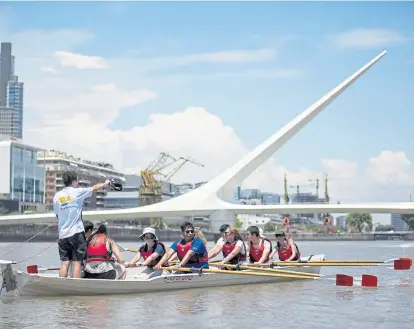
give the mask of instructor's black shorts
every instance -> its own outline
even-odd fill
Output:
[[[84,232],[79,232],[74,235],[67,238],[59,239],[58,244],[60,260],[63,261],[82,261],[86,258],[87,244]]]

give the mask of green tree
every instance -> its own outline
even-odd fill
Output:
[[[241,220],[237,218],[235,224],[236,228],[239,230],[243,227],[243,223],[242,220]]]
[[[406,222],[409,228],[409,230],[414,230],[414,215],[402,215],[402,220]]]
[[[393,226],[389,225],[378,225],[375,229],[376,232],[385,232],[394,230]]]
[[[358,232],[362,232],[364,228],[365,227],[366,227],[368,231],[372,231],[373,224],[372,222],[372,218],[371,214],[367,213],[350,213],[348,216],[347,225],[349,226],[353,226]]]
[[[270,222],[269,222],[265,224],[264,228],[264,232],[274,232],[276,229],[276,225]]]

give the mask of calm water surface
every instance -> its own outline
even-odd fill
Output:
[[[265,284],[177,291],[173,292],[91,297],[47,297],[27,298],[27,297],[0,299],[0,329],[29,328],[137,328],[141,326],[148,328],[171,328],[180,326],[180,328],[255,328],[259,329],[283,327],[288,328],[374,328],[378,329],[393,328],[414,328],[413,287],[414,271],[397,271],[383,267],[345,268],[327,268],[322,269],[322,274],[334,274],[341,273],[359,276],[364,273],[377,275],[379,280],[379,288],[345,287],[337,287],[333,280],[319,280],[290,282],[275,284]],[[328,259],[365,259],[384,260],[397,257],[414,257],[414,244],[406,241],[354,242],[298,242],[299,247],[304,255],[324,253]],[[57,246],[52,247],[21,265],[22,270],[29,264],[37,264],[49,267],[59,265]],[[8,259],[21,260],[47,247],[51,243],[33,243],[25,245],[9,255]],[[16,245],[12,243],[0,243],[0,256]],[[125,247],[135,248],[139,247],[139,242],[122,243]],[[128,261],[134,254],[124,253]]]

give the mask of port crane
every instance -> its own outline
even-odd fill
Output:
[[[139,188],[139,206],[144,206],[154,204],[162,201],[163,191],[163,187],[167,183],[171,183],[171,178],[188,162],[203,167],[204,165],[188,158],[184,157],[180,157],[176,158],[165,152],[161,152],[157,158],[145,169],[140,171],[141,181]],[[143,218],[140,224],[150,225],[153,227],[158,228],[162,227],[162,218]],[[167,168],[171,171],[165,172]]]

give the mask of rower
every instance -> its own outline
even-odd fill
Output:
[[[124,279],[126,272],[124,264],[124,260],[115,242],[107,236],[107,230],[105,225],[101,224],[97,230],[92,233],[87,241],[88,245],[87,250],[87,254],[85,270],[85,278],[102,279]],[[118,263],[111,261],[112,256],[114,255]]]
[[[250,263],[261,264],[269,261],[269,256],[272,251],[272,245],[270,240],[260,233],[259,227],[255,226],[251,226],[247,228],[247,236],[249,243],[249,250],[248,252],[250,260]]]
[[[286,237],[285,232],[281,231],[279,231],[275,233],[275,235],[277,243],[276,248],[274,249],[269,257],[272,259],[276,252],[278,253],[279,260],[282,261],[295,261],[300,259],[300,254],[299,249],[295,243],[294,243],[293,239],[289,237],[289,238]]]
[[[186,222],[181,225],[181,229],[183,237],[183,239],[177,241],[172,244],[166,253],[154,268],[156,270],[160,270],[167,260],[176,252],[180,263],[175,266],[176,268],[183,267],[205,268],[209,269],[208,262],[208,254],[207,249],[201,239],[195,236],[195,230],[193,224],[190,222]]]
[[[136,264],[139,266],[147,266],[147,268],[140,273],[144,274],[148,278],[161,275],[163,271],[154,271],[153,267],[159,262],[164,255],[166,251],[166,249],[163,243],[159,241],[158,237],[156,236],[155,229],[148,227],[143,230],[143,233],[138,237],[146,241],[139,249],[136,255],[125,267],[132,267]],[[144,259],[144,262],[137,264],[141,257]]]
[[[220,234],[220,237],[217,242],[214,248],[212,249],[208,252],[208,258],[211,259],[215,257],[222,251],[222,247],[225,242],[224,237],[225,231],[231,226],[227,224],[222,224],[219,230]]]
[[[215,264],[218,268],[223,268],[225,263],[232,264],[240,264],[238,263],[246,261],[246,246],[241,236],[238,231],[235,227],[228,227],[224,233],[224,237],[225,241],[221,247],[224,259],[220,262]]]

